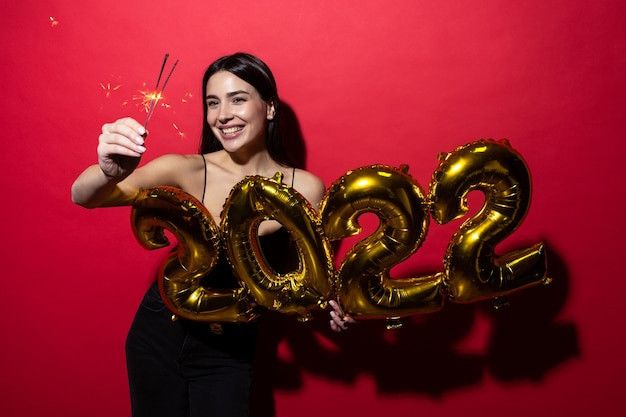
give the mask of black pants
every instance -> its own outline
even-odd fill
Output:
[[[147,292],[137,312],[127,338],[126,351],[132,410],[133,417],[243,417],[248,415],[248,406],[252,372],[252,363],[257,324],[225,324],[221,334],[212,331],[208,323],[195,322],[181,319],[173,322],[171,312],[164,306],[155,283]]]

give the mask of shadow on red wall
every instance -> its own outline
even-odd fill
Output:
[[[252,406],[252,415],[256,417],[270,417],[275,415],[273,397],[274,389],[298,392],[303,384],[303,372],[341,383],[352,384],[360,374],[369,374],[375,381],[380,395],[417,394],[440,397],[450,390],[466,387],[479,383],[487,370],[498,381],[541,380],[551,370],[568,359],[579,355],[578,336],[574,323],[559,323],[557,319],[568,298],[568,275],[566,267],[556,252],[548,248],[548,263],[552,284],[523,290],[508,297],[509,307],[494,309],[491,301],[464,305],[447,302],[441,311],[433,314],[405,318],[403,328],[396,330],[386,330],[382,320],[361,320],[347,332],[337,335],[328,328],[327,312],[315,312],[315,321],[302,325],[293,317],[270,312],[262,320],[257,356]],[[490,328],[484,351],[465,353],[458,346],[471,332],[479,315],[488,318]],[[290,351],[290,361],[281,360],[278,345],[285,341]],[[339,348],[329,350],[320,340],[320,336],[330,340]]]
[[[306,169],[306,159],[307,155],[305,143],[302,134],[300,126],[294,111],[287,103],[281,101],[279,113],[280,111],[281,134],[288,154],[295,167],[299,168]]]

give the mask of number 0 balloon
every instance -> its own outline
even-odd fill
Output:
[[[259,305],[274,310],[286,313],[296,313],[305,321],[309,316],[308,311],[325,305],[332,292],[334,277],[330,244],[325,236],[317,215],[306,200],[294,189],[281,183],[283,175],[279,174],[272,179],[255,176],[246,178],[233,188],[222,213],[222,233],[224,237],[229,259],[234,270]],[[299,266],[297,270],[282,275],[273,270],[265,261],[258,242],[258,227],[262,221],[268,219],[276,220],[287,228],[297,248]]]

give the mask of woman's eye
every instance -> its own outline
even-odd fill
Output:
[[[218,103],[217,101],[207,101],[207,106],[211,108],[217,107]]]
[[[240,97],[236,97],[234,98],[233,99],[233,103],[242,103],[246,101],[244,98]]]

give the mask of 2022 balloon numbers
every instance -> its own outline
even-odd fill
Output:
[[[312,309],[325,308],[328,300],[336,296],[345,312],[355,317],[394,320],[410,315],[438,311],[446,301],[468,303],[503,296],[527,287],[548,282],[545,249],[541,242],[497,257],[494,247],[518,228],[529,210],[531,193],[530,173],[525,162],[506,140],[481,139],[439,156],[440,163],[433,175],[427,196],[409,174],[407,166],[396,167],[373,165],[349,171],[328,188],[317,213],[296,190],[282,183],[282,173],[270,178],[255,176],[245,178],[233,188],[224,206],[219,228],[203,205],[190,195],[174,187],[157,187],[143,191],[132,206],[131,223],[136,239],[148,250],[170,245],[164,230],[171,231],[179,244],[165,259],[159,272],[159,288],[168,308],[176,315],[187,319],[216,322],[247,322],[257,317],[254,305],[296,316],[306,322]],[[390,270],[416,252],[425,240],[431,216],[440,225],[465,216],[468,211],[467,195],[474,190],[481,190],[485,196],[482,209],[462,223],[450,240],[443,261],[443,271],[431,275],[405,278],[391,278]],[[279,273],[267,264],[259,246],[258,227],[261,221],[274,219],[287,229],[297,250],[298,265],[294,271]],[[336,265],[331,243],[361,233],[358,217],[371,212],[380,219],[377,229],[353,246]],[[220,256],[226,256],[241,285],[236,289],[215,288],[203,278],[211,271]]]

